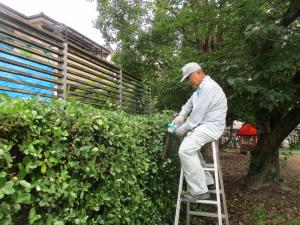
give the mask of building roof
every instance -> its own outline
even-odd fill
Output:
[[[53,32],[60,33],[66,36],[71,41],[75,42],[79,45],[84,49],[91,52],[100,53],[105,56],[109,55],[111,53],[111,49],[107,49],[109,48],[104,46],[100,45],[82,34],[70,27],[53,19],[42,12],[38,14],[30,16],[25,16],[24,14],[20,13],[13,9],[1,3],[0,2],[0,7],[2,7],[16,15],[23,18],[27,20],[31,23],[34,24],[37,22],[42,22],[42,26],[40,27],[48,31]]]
[[[257,136],[257,131],[255,127],[248,123],[246,123],[238,130],[236,135],[239,136]]]

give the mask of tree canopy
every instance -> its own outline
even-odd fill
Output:
[[[136,74],[140,74],[146,82],[150,82],[153,89],[153,98],[158,109],[168,108],[178,110],[190,94],[189,88],[179,82],[181,74],[180,69],[185,63],[192,61],[200,63],[206,73],[211,75],[224,89],[229,101],[229,117],[254,122],[259,129],[259,143],[253,152],[248,176],[256,179],[261,183],[279,176],[278,163],[278,151],[280,143],[300,122],[300,19],[300,2],[296,0],[271,0],[267,1],[257,0],[222,0],[218,1],[210,0],[179,0],[133,1],[121,0],[116,1],[106,0],[98,0],[99,17],[97,21],[97,26],[107,40],[118,45],[114,60],[128,70]]]

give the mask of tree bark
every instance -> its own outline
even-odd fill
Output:
[[[299,103],[293,107],[295,108],[290,109],[275,123],[273,122],[274,118],[271,117],[273,113],[266,110],[259,110],[256,115],[256,122],[258,133],[258,142],[256,146],[251,153],[250,165],[248,173],[245,179],[248,189],[258,189],[264,185],[273,184],[279,184],[282,179],[280,175],[279,156],[279,148],[284,139],[295,129],[300,122],[300,103]]]
[[[258,136],[259,140],[256,146],[251,153],[251,157],[249,169],[248,173],[245,180],[249,189],[253,189],[256,190],[265,185],[271,184],[278,184],[281,179],[280,175],[279,160],[279,149],[281,142],[278,141],[278,139],[281,139],[279,134],[274,135],[270,135],[262,133]]]

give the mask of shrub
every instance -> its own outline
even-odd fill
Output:
[[[0,224],[36,224],[40,225],[87,224],[102,224],[109,225],[128,224],[132,225],[171,224],[173,220],[179,170],[176,154],[162,160],[161,153],[164,148],[165,128],[167,123],[171,118],[168,114],[154,115],[129,115],[125,113],[101,110],[75,102],[65,102],[58,100],[47,102],[32,99],[28,100],[13,99],[1,95],[0,100],[0,202]]]

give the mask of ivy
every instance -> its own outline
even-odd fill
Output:
[[[165,129],[166,125],[171,119],[169,114],[151,115],[129,115],[123,112],[117,112],[101,110],[76,102],[66,102],[59,100],[47,102],[31,99],[10,99],[4,96],[0,96],[0,200],[0,224],[35,224],[39,225],[52,224],[60,225],[73,224],[103,224],[107,225],[128,224],[132,225],[171,224],[174,212],[174,204],[176,196],[178,168],[178,161],[175,154],[162,160],[161,153],[164,149]]]

